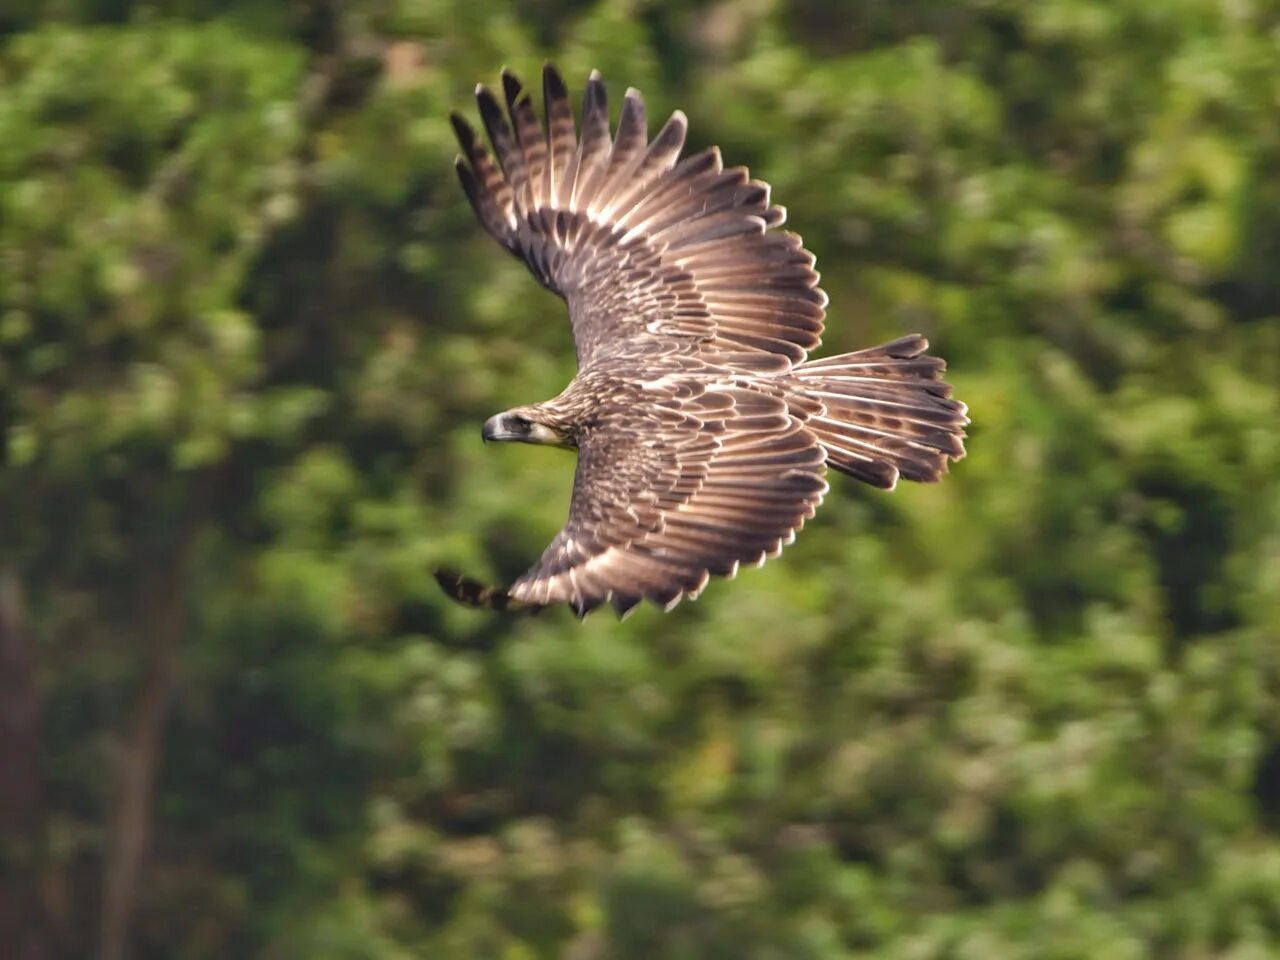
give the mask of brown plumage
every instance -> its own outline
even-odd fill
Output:
[[[545,131],[519,81],[503,71],[504,106],[482,85],[476,99],[496,160],[461,115],[451,117],[464,154],[455,164],[463,187],[485,229],[568,304],[580,372],[558,398],[504,412],[485,424],[484,437],[574,447],[579,455],[568,521],[534,566],[504,591],[452,574],[438,576],[447,593],[464,603],[508,609],[536,609],[563,601],[581,615],[610,600],[622,615],[646,598],[666,608],[702,590],[711,575],[734,576],[740,564],[761,564],[788,544],[824,498],[827,466],[881,488],[892,488],[899,478],[935,482],[964,451],[965,408],[941,380],[944,361],[924,354],[928,344],[919,334],[839,357],[805,360],[820,343],[826,303],[811,256],[796,234],[776,229],[786,212],[770,203],[770,189],[740,168],[724,169],[716,147],[680,160],[688,122],[677,111],[650,141],[642,97],[628,89],[612,139],[604,83],[594,71],[585,89],[579,133],[561,76],[550,65],[544,69]]]

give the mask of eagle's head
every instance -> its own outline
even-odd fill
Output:
[[[513,441],[569,448],[576,446],[576,439],[566,425],[558,422],[545,411],[534,405],[513,409],[496,415],[487,420],[483,427],[482,434],[483,441]]]

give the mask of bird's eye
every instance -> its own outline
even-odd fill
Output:
[[[518,415],[514,415],[509,419],[510,428],[513,432],[517,432],[526,434],[530,432],[532,424],[528,419]]]

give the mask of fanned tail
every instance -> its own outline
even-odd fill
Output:
[[[804,363],[792,370],[793,384],[809,403],[807,425],[827,450],[829,467],[881,488],[892,489],[899,478],[933,483],[948,471],[949,462],[963,458],[967,406],[951,397],[951,387],[940,380],[946,365],[940,358],[925,355],[929,341],[915,333],[876,347]]]

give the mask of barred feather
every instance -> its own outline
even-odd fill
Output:
[[[899,477],[933,483],[947,472],[950,461],[964,458],[964,428],[969,422],[964,404],[949,399],[950,387],[939,380],[946,367],[941,359],[924,355],[929,343],[917,334],[878,347],[804,363],[792,372],[797,392],[814,404],[806,423],[828,452],[828,463],[836,469],[877,486],[892,488]]]
[[[827,466],[881,488],[900,479],[935,481],[964,453],[965,408],[941,379],[945,367],[918,334],[845,355],[808,361],[821,339],[827,302],[810,254],[796,234],[777,229],[787,214],[744,168],[725,169],[716,147],[681,159],[689,124],[675,112],[650,141],[642,95],[629,88],[612,134],[604,81],[593,71],[583,93],[580,131],[576,129],[565,83],[549,64],[542,76],[546,128],[516,76],[502,71],[502,101],[481,85],[476,100],[493,155],[462,117],[452,116],[462,155],[456,163],[460,182],[483,227],[568,303],[580,370],[560,397],[504,414],[579,453],[568,520],[534,566],[503,591],[451,572],[437,574],[445,593],[465,604],[513,611],[566,603],[580,616],[608,602],[623,616],[645,598],[667,609],[685,597],[699,596],[711,576],[733,577],[742,564],[759,564],[779,553],[823,501]]]

